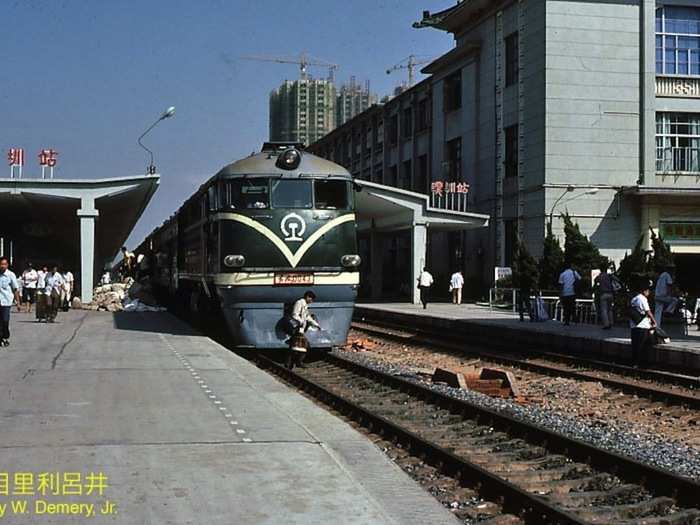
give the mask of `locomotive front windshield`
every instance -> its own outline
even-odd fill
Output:
[[[270,208],[283,209],[287,208],[300,209],[307,209],[346,210],[352,208],[352,198],[351,183],[345,180],[322,179],[312,180],[284,179],[249,178],[226,181],[225,204],[228,209],[265,209]]]

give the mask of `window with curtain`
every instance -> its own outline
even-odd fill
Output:
[[[681,113],[661,112],[657,114],[656,131],[656,149],[657,171],[662,173],[675,172],[689,172],[696,173],[700,172],[700,113]]]
[[[700,76],[700,7],[670,6],[665,6],[656,9],[656,70],[657,74]]]

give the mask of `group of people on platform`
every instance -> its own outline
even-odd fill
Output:
[[[419,290],[421,303],[426,310],[430,300],[430,290],[435,281],[432,275],[425,266],[417,279],[417,286]],[[464,279],[461,269],[451,274],[449,286],[449,291],[452,299],[452,303],[458,305],[462,304],[462,291],[464,284]]]
[[[19,313],[23,310],[30,314],[35,304],[36,321],[54,322],[59,311],[68,309],[73,295],[75,282],[73,273],[69,270],[61,271],[57,265],[50,268],[45,265],[36,270],[30,262],[26,268],[19,277],[9,268],[9,260],[5,257],[0,257],[0,346],[5,347],[9,345],[10,335],[9,326],[11,309],[15,305]]]

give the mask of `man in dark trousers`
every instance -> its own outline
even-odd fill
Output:
[[[9,260],[4,256],[0,258],[0,345],[4,347],[9,346],[10,333],[9,328],[11,308],[14,300],[16,302],[18,311],[20,311],[20,302],[19,285],[16,276],[9,268]]]
[[[434,281],[433,277],[428,270],[427,267],[424,267],[418,278],[418,287],[420,291],[420,299],[423,306],[423,309],[427,309],[427,305],[429,301],[429,296],[430,288]]]
[[[561,288],[560,299],[563,311],[563,321],[565,326],[569,325],[573,318],[575,321],[576,293],[575,288],[577,282],[581,280],[581,277],[577,271],[572,268],[571,264],[567,261],[565,266],[565,270],[560,274],[558,282]]]
[[[316,297],[313,291],[307,290],[302,297],[294,303],[291,314],[292,333],[289,342],[290,348],[287,360],[287,366],[290,370],[294,366],[295,356],[297,356],[296,363],[300,367],[304,368],[304,360],[309,349],[308,345],[308,341],[304,335],[308,328],[313,327],[320,330],[320,325],[314,316],[309,311],[309,305],[312,304]]]

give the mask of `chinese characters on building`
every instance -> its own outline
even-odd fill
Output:
[[[435,181],[431,183],[431,191],[433,195],[442,196],[442,195],[454,193],[459,194],[467,194],[469,191],[469,184],[462,182]]]
[[[16,172],[19,179],[22,177],[22,169],[25,163],[25,152],[23,148],[13,148],[8,149],[7,157],[10,168],[10,178],[14,178]],[[53,178],[53,170],[57,163],[58,152],[53,149],[43,149],[38,153],[39,164],[42,169],[42,178],[45,178],[45,171],[47,167],[50,169],[50,178]]]

